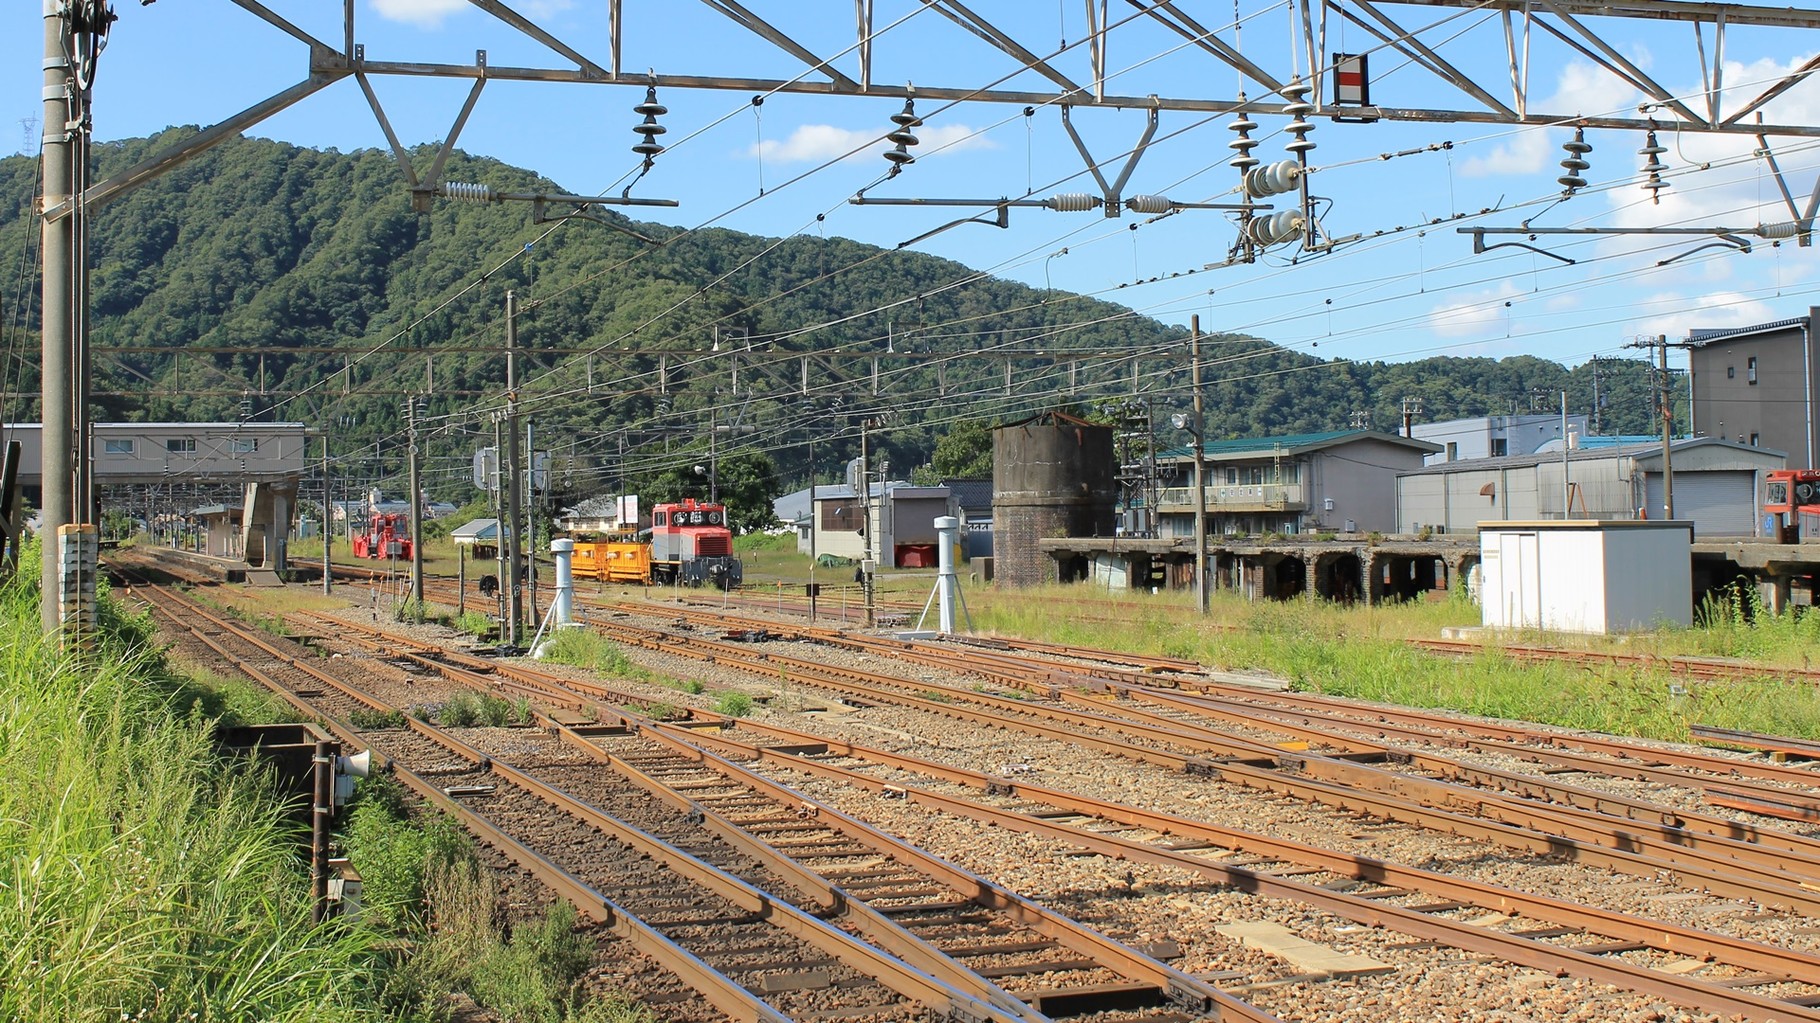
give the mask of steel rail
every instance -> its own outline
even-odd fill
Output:
[[[837,828],[898,862],[909,864],[985,908],[1006,915],[1122,976],[1153,986],[1175,1004],[1204,1012],[1219,1008],[1220,1017],[1269,1023],[1277,1018],[1003,888],[810,798],[728,762],[711,766],[787,806],[814,807],[817,819],[840,822]],[[1016,996],[980,977],[843,889],[743,829],[735,822],[673,789],[638,766],[597,746],[578,728],[546,715],[538,716],[544,726],[641,787],[702,820],[704,825],[810,892],[820,894],[827,907],[852,915],[863,933],[893,942],[892,951],[927,973],[1036,1021],[1047,1018],[1030,1011]],[[404,654],[451,679],[483,690],[493,687],[495,676],[520,675],[525,689],[552,692],[602,721],[617,718],[620,724],[607,726],[630,735],[653,727],[654,721],[590,701],[583,701],[556,676],[506,665],[488,665],[492,674],[482,674],[469,666],[480,659],[441,653],[433,655]],[[349,629],[385,638],[384,643],[343,633],[336,638],[383,651],[399,639],[383,630],[353,623],[338,623]],[[676,742],[668,733],[650,732],[670,750],[695,761],[704,759],[700,748]],[[1067,1000],[1069,990],[1065,986],[1047,993],[1049,1000]],[[913,955],[904,955],[896,945],[911,944]],[[333,621],[305,611],[309,618]]]
[[[581,881],[482,816],[456,801],[431,782],[379,751],[370,750],[375,768],[389,771],[421,799],[459,821],[468,832],[495,849],[574,906],[589,920],[605,925],[616,937],[626,941],[702,995],[712,1007],[743,1023],[791,1023],[741,985],[728,978],[588,884]],[[153,592],[170,603],[145,602],[178,627],[183,628],[251,679],[259,683],[302,714],[321,721],[347,745],[367,747],[360,730],[314,706],[273,677],[226,649],[203,631],[181,621],[169,607],[172,603],[198,614],[242,639],[252,638],[242,630],[222,624],[193,601],[151,583]]]
[[[1711,890],[1762,904],[1820,913],[1820,889],[1803,887],[1810,879],[1792,879],[1751,863],[1748,844],[1732,843],[1745,852],[1742,859],[1678,844],[1672,836],[1650,835],[1635,822],[1612,819],[1612,827],[1594,826],[1510,799],[1480,792],[1477,803],[1510,819],[1546,822],[1555,830],[1540,833],[1503,820],[1491,821],[1424,805],[1405,796],[1434,798],[1449,785],[1314,755],[1291,756],[1264,744],[1224,737],[1174,721],[1162,726],[985,694],[966,689],[838,668],[805,659],[772,655],[757,657],[733,645],[695,638],[685,642],[622,623],[596,622],[598,628],[628,643],[744,669],[765,677],[775,677],[780,667],[797,677],[868,700],[894,703],[980,724],[1025,732],[1063,743],[1088,746],[1125,757],[1319,803],[1470,836],[1535,854],[1563,857],[1641,876],[1679,875]],[[1218,760],[1148,748],[1086,734],[1082,726],[1236,759]],[[928,691],[937,699],[880,690],[880,686]],[[1333,779],[1296,777],[1297,770],[1330,774]],[[1053,724],[1018,715],[1038,716]]]
[[[1517,934],[1500,937],[1534,946],[1539,959],[1526,962],[1481,945],[1487,929],[1378,902],[1399,888],[1432,894],[1446,900],[1573,926],[1615,941],[1614,949],[1640,945],[1697,959],[1713,959],[1766,974],[1763,985],[1820,972],[1820,956],[1776,948],[1723,935],[1595,909],[1421,870],[1088,797],[880,750],[781,726],[697,712],[709,724],[771,735],[789,744],[780,749],[664,724],[602,706],[598,712],[649,735],[661,735],[674,746],[710,755],[703,745],[720,745],[747,756],[896,795],[902,789],[915,799],[958,814],[1068,841],[1095,843],[1109,838],[1094,832],[931,793],[812,759],[816,747],[835,755],[868,761],[1007,795],[1013,794],[1084,814],[1319,869],[1391,889],[1375,897],[1343,893],[1236,866],[1215,864],[1168,849],[1153,860],[1136,851],[1156,848],[1134,842],[1135,849],[1095,849],[1108,855],[1188,867],[1243,889],[1318,905],[1355,921],[1382,926],[1471,951],[1486,951],[1536,968],[1613,982],[1609,976],[1592,976],[1575,957],[1564,963],[1551,958],[1562,949]],[[1723,1012],[1739,1011],[1732,988],[1666,974],[1620,962],[1620,968],[1637,975],[1619,986],[1650,993],[1666,993],[1653,984],[1666,975],[1676,992],[1696,991],[1692,1004]],[[597,687],[502,663],[497,669],[557,686]],[[1386,908],[1414,916],[1387,921]],[[1784,1011],[1792,1003],[1770,999],[1768,1003]],[[1430,926],[1409,927],[1414,918]]]
[[[1298,710],[1274,708],[1253,692],[1245,700],[1206,694],[1187,695],[1156,688],[1140,672],[1113,672],[1134,682],[1123,684],[1081,672],[1080,667],[990,652],[966,654],[958,665],[951,651],[924,642],[849,635],[835,630],[788,628],[782,634],[814,638],[853,649],[872,650],[934,666],[972,670],[1021,689],[1032,690],[1026,665],[1054,685],[1090,689],[1249,727],[1270,730],[1343,750],[1351,759],[1364,755],[1410,763],[1448,779],[1632,821],[1657,821],[1670,827],[1787,851],[1803,859],[1816,877],[1820,875],[1820,841],[1693,811],[1670,809],[1641,800],[1586,789],[1523,773],[1493,769],[1348,736]],[[1752,789],[1737,781],[1721,782],[1639,765],[1610,765],[1584,757],[1535,751],[1522,746],[1446,736],[1380,721],[1356,727],[1415,741],[1484,749],[1583,771],[1631,777],[1706,791],[1735,802],[1749,797],[1760,807],[1794,809],[1803,815],[1820,812],[1820,801],[1811,795],[1780,789]],[[714,621],[716,617],[693,612],[691,620]],[[1424,717],[1442,728],[1448,719]],[[1820,785],[1820,773],[1803,780]]]
[[[1691,735],[1700,740],[1748,747],[1807,758],[1820,758],[1820,742],[1787,736],[1771,735],[1695,723],[1690,728]]]
[[[821,875],[744,830],[722,814],[676,792],[623,758],[614,757],[584,737],[574,726],[537,711],[538,723],[573,745],[597,757],[623,777],[700,822],[701,826],[818,900],[820,910],[849,919],[860,933],[917,969],[985,1001],[990,1002],[1030,1023],[1043,1023],[1048,1019],[997,985],[966,968]],[[512,670],[483,673],[434,656],[404,654],[417,663],[440,672],[445,679],[487,692],[505,682]],[[567,706],[594,713],[598,721],[614,712],[539,679],[528,684],[518,683],[517,689],[536,694],[541,701],[556,695]],[[336,638],[375,650],[386,650],[386,644],[344,633]],[[373,635],[387,635],[381,630],[352,626]],[[621,726],[619,730],[631,735],[634,728]]]
[[[1724,935],[1598,909],[1229,828],[825,738],[828,754],[873,763],[1150,830],[1174,840],[1193,839],[1261,857],[1323,870],[1383,888],[1373,894],[1348,893],[1237,865],[1217,863],[1169,849],[960,798],[821,761],[795,747],[774,748],[733,738],[729,732],[707,733],[674,729],[679,741],[717,746],[793,771],[815,775],[911,799],[963,817],[1078,844],[1117,858],[1189,867],[1240,889],[1309,904],[1355,921],[1385,927],[1469,951],[1490,951],[1478,942],[1487,933],[1537,946],[1528,956],[1513,958],[1502,940],[1494,954],[1520,965],[1599,980],[1637,991],[1665,993],[1653,983],[1669,977],[1678,992],[1715,1011],[1735,1011],[1716,1007],[1733,993],[1732,985],[1706,982],[1618,961],[1632,976],[1624,983],[1580,972],[1584,950],[1545,944],[1540,938],[1494,931],[1413,908],[1391,906],[1382,900],[1411,890],[1444,898],[1434,913],[1470,905],[1567,925],[1613,940],[1612,952],[1643,946],[1699,960],[1715,960],[1764,974],[1758,985],[1816,976],[1820,955],[1773,947]],[[732,728],[804,739],[810,734],[741,719]],[[1549,962],[1555,952],[1573,953],[1562,961]],[[1772,999],[1782,1010],[1792,1003]]]
[[[618,715],[629,730],[660,743],[675,756],[763,794],[776,805],[806,808],[819,823],[952,889],[968,901],[1001,914],[1120,975],[1157,988],[1173,1003],[1204,1013],[1218,1008],[1218,1018],[1264,1021],[1276,1018],[1207,984],[952,863],[819,801],[679,738],[678,731],[648,718],[622,713]],[[663,793],[704,815],[716,815],[647,772],[601,748],[574,728],[552,721],[551,726],[570,744],[585,751],[656,793]],[[728,826],[738,831],[739,824],[729,821]],[[1066,987],[1055,993],[1067,997]]]
[[[484,754],[433,725],[405,715],[407,729],[588,824],[749,913],[761,916],[777,929],[807,943],[869,977],[897,994],[954,1018],[1007,1023],[1028,1019],[987,1003],[917,970],[887,952],[862,942],[809,913],[597,809],[520,770]],[[388,704],[327,673],[305,664],[231,622],[198,607],[196,612],[231,634],[378,711],[398,711]],[[786,1019],[770,1010],[774,1019]]]
[[[1678,655],[1629,654],[1610,651],[1583,651],[1523,644],[1501,644],[1493,646],[1463,640],[1411,639],[1406,641],[1411,645],[1434,653],[1461,656],[1470,656],[1493,652],[1518,659],[1537,661],[1560,661],[1662,669],[1706,679],[1727,680],[1779,675],[1820,684],[1820,669],[1696,658]]]
[[[1156,690],[1172,682],[1175,689],[1238,700],[1298,706],[1310,711],[1368,717],[1377,729],[1394,722],[1437,730],[1438,735],[1417,739],[1456,745],[1476,745],[1453,733],[1463,732],[1499,743],[1489,749],[1546,762],[1556,757],[1526,747],[1571,745],[1617,759],[1649,761],[1640,765],[1621,765],[1617,774],[1675,784],[1703,784],[1701,780],[1656,770],[1661,762],[1715,775],[1754,775],[1765,779],[1807,785],[1820,784],[1820,772],[1765,763],[1749,763],[1630,742],[1618,738],[1472,721],[1402,708],[1303,693],[1273,692],[1267,696],[1254,689],[1205,678],[1206,668],[1195,662],[1007,638],[949,637],[939,642],[1081,658],[1113,663],[1130,661],[1191,677],[1171,680],[1148,671],[1095,667],[1088,677],[1105,676]],[[1601,653],[1590,655],[1607,663],[1660,667],[1679,664],[1702,665],[1724,678],[1726,673],[1754,675],[1794,672],[1820,679],[1820,671],[1674,657]],[[837,629],[779,625],[750,620],[784,634],[855,647],[891,644],[898,650],[930,646],[930,641],[891,639]],[[1022,662],[1060,682],[1083,675],[1080,667],[1028,656]],[[1446,652],[1486,652],[1489,648],[1463,641],[1409,640],[1418,649],[1446,644]],[[1595,767],[1598,762],[1573,758],[1558,761],[1559,766],[1610,774]],[[631,611],[640,605],[620,601],[614,606]],[[711,612],[691,612],[691,616],[705,621]],[[1762,795],[1771,800],[1778,794],[1765,791]],[[1538,652],[1552,648],[1527,647]]]

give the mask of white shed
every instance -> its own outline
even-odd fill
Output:
[[[1482,623],[1489,628],[1535,628],[1598,634],[1648,629],[1663,625],[1689,626],[1692,621],[1691,545],[1694,527],[1688,521],[1606,520],[1542,520],[1480,523]]]

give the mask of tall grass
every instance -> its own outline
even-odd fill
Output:
[[[16,576],[0,588],[0,826],[0,1019],[78,1021],[270,1020],[318,1023],[382,1018],[373,998],[374,935],[352,927],[310,925],[309,894],[296,834],[261,778],[227,771],[211,748],[209,730],[180,697],[143,681],[166,674],[147,638],[146,625],[107,603],[99,651],[82,661],[57,655],[40,637],[34,580]],[[29,551],[20,561],[29,570],[38,563]]]
[[[1407,638],[1434,638],[1445,625],[1478,625],[1478,609],[1463,599],[1349,607],[1312,599],[1255,602],[1224,593],[1213,595],[1208,619],[1199,617],[1192,596],[1096,592],[1106,600],[1082,600],[1096,591],[1078,586],[997,592],[975,604],[974,619],[980,630],[1131,652],[1186,657],[1218,669],[1261,671],[1287,679],[1297,690],[1663,739],[1686,740],[1692,723],[1820,739],[1820,690],[1770,677],[1735,681],[1692,681],[1661,670],[1575,666],[1562,662],[1523,663],[1505,656],[1494,641],[1480,656],[1462,660],[1434,656],[1406,644]],[[1820,638],[1820,614],[1771,616],[1751,606],[1710,609],[1697,627],[1633,638],[1626,649],[1699,650],[1738,656],[1804,656]],[[1610,646],[1600,638],[1582,638],[1575,646]],[[1524,638],[1553,643],[1566,638],[1551,634]]]

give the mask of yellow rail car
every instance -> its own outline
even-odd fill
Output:
[[[575,578],[620,583],[648,583],[651,578],[651,544],[634,540],[577,541],[572,558],[572,573]]]

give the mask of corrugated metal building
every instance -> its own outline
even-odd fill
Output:
[[[1570,516],[1567,511],[1560,452],[1440,463],[1397,476],[1397,533],[1475,533],[1481,522],[1578,519],[1620,520],[1663,517],[1662,448],[1657,444],[1569,450],[1565,476],[1572,485]],[[1676,519],[1694,522],[1696,536],[1755,536],[1761,528],[1759,511],[1764,474],[1785,464],[1784,453],[1714,438],[1693,438],[1674,441],[1671,456]]]

